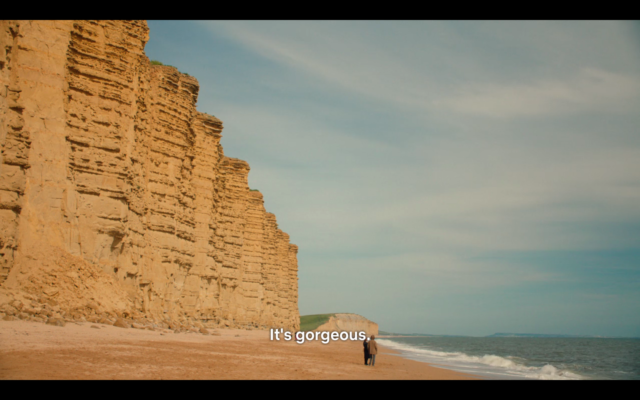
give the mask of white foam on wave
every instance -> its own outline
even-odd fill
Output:
[[[379,343],[392,349],[398,350],[415,359],[432,363],[436,363],[456,369],[463,368],[468,372],[470,370],[478,370],[478,373],[486,372],[496,374],[503,374],[510,377],[519,377],[532,379],[551,380],[576,380],[585,378],[568,370],[561,370],[550,364],[540,367],[527,366],[512,360],[516,359],[521,360],[519,357],[506,358],[495,355],[471,356],[461,352],[445,352],[416,347],[409,345],[396,342],[386,339],[377,339]]]

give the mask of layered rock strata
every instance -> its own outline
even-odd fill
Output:
[[[169,66],[152,66],[143,51],[150,31],[143,21],[0,21],[0,266],[0,284],[3,290],[25,290],[38,297],[63,299],[59,307],[87,311],[86,302],[101,303],[104,312],[126,315],[138,314],[160,321],[195,320],[207,326],[298,328],[297,287],[297,246],[290,244],[288,235],[279,229],[274,215],[266,212],[261,194],[248,188],[249,165],[245,161],[226,157],[220,144],[222,121],[195,109],[199,88],[197,80]],[[62,285],[60,276],[66,268],[77,276],[81,269],[98,281],[118,286],[104,300],[99,285]],[[75,296],[60,295],[62,289],[77,292]]]
[[[338,313],[330,317],[329,321],[316,328],[315,331],[336,331],[340,332],[344,331],[353,332],[357,332],[364,331],[368,337],[372,335],[378,335],[378,324],[359,315],[346,313]]]

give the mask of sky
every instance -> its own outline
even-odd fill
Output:
[[[378,323],[381,331],[479,336],[502,332],[640,337],[640,21],[148,21],[151,37],[145,48],[146,55],[196,77],[200,85],[197,109],[216,116],[225,123],[221,143],[227,156],[245,160],[250,164],[249,185],[264,194],[266,211],[275,213],[279,226],[298,247],[300,315],[343,312],[356,313]]]

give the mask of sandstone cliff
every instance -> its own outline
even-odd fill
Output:
[[[197,80],[169,66],[152,66],[143,51],[150,31],[143,21],[0,21],[0,268],[0,285],[6,296],[25,291],[42,303],[59,304],[61,315],[83,317],[104,313],[114,316],[134,316],[162,321],[200,321],[206,326],[299,328],[296,246],[289,243],[289,236],[279,229],[274,215],[266,212],[261,194],[248,188],[249,165],[245,161],[226,157],[220,144],[222,121],[195,109],[199,88]]]
[[[363,317],[357,314],[339,313],[330,317],[329,321],[321,325],[314,330],[319,331],[339,331],[337,332],[346,331],[350,332],[361,331],[365,331],[367,336],[374,335],[378,335],[378,324]]]

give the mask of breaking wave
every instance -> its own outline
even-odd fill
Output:
[[[503,357],[495,355],[472,356],[461,352],[445,352],[421,348],[384,339],[377,339],[378,343],[389,348],[400,351],[409,358],[420,361],[440,364],[444,367],[463,372],[482,374],[485,373],[514,378],[522,378],[546,380],[577,380],[586,378],[568,370],[559,369],[550,364],[540,367],[524,365],[524,359],[516,357]]]

